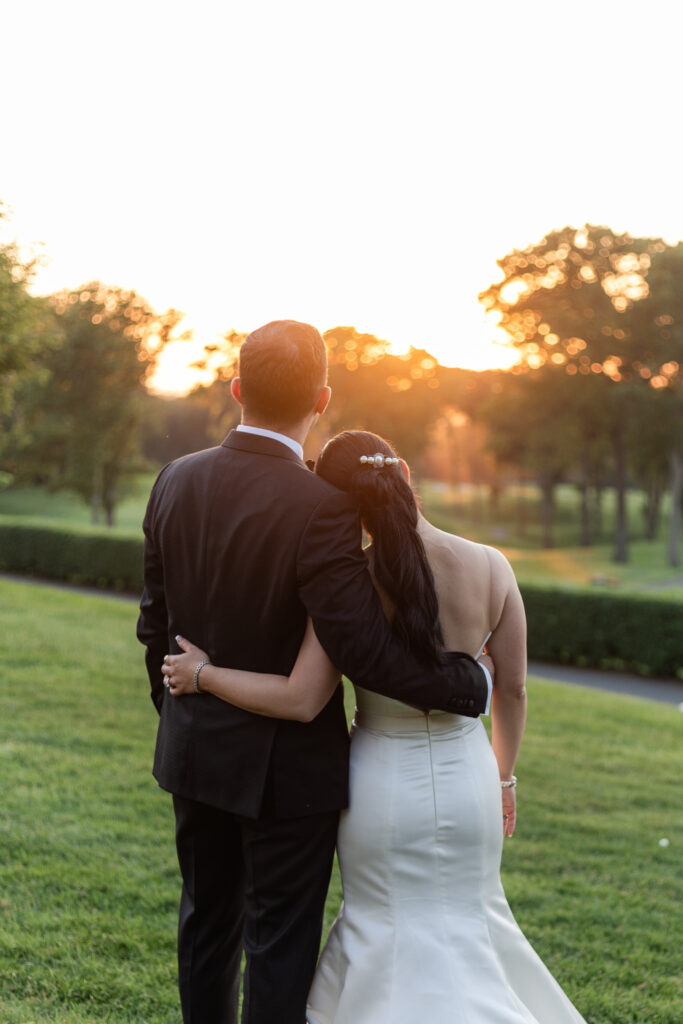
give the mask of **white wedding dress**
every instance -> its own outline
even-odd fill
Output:
[[[357,711],[352,730],[349,809],[342,813],[337,843],[345,898],[320,960],[309,997],[308,1024],[586,1024],[520,931],[507,904],[499,874],[503,838],[500,774],[482,721],[440,712],[424,714],[398,702],[357,689]]]

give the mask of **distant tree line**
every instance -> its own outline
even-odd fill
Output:
[[[537,244],[499,259],[500,279],[479,296],[519,350],[521,362],[510,371],[473,372],[441,367],[428,350],[416,346],[403,356],[390,353],[386,342],[347,326],[326,331],[334,400],[310,436],[306,455],[315,456],[327,437],[346,426],[372,429],[389,437],[416,470],[457,482],[465,478],[488,485],[493,505],[510,481],[533,481],[541,488],[544,544],[552,547],[556,486],[569,481],[579,489],[581,544],[591,544],[597,535],[602,493],[611,486],[618,494],[614,549],[617,561],[628,559],[626,487],[637,486],[646,494],[646,531],[653,537],[660,519],[663,494],[670,493],[668,544],[670,564],[680,564],[681,496],[683,485],[683,399],[680,365],[683,360],[683,246],[611,232],[610,228],[587,226],[553,232]],[[182,398],[170,399],[150,394],[145,386],[165,345],[180,337],[182,315],[172,309],[159,315],[137,293],[95,282],[45,298],[33,298],[27,289],[34,269],[11,245],[0,246],[0,481],[33,482],[72,490],[91,506],[94,521],[114,522],[115,509],[136,472],[219,442],[240,414],[228,391],[243,336],[233,331],[205,352],[216,379]]]

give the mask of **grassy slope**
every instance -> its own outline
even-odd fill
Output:
[[[0,807],[0,1017],[4,1024],[95,1024],[178,1024],[175,984],[175,936],[178,883],[170,799],[158,790],[149,772],[157,717],[147,697],[141,651],[134,639],[135,608],[129,603],[0,581],[0,760],[4,792]],[[591,1024],[675,1024],[683,1018],[683,994],[678,970],[681,921],[681,717],[678,711],[639,701],[532,680],[527,737],[519,764],[520,826],[504,855],[504,881],[514,912],[530,939]],[[337,876],[328,900],[328,924],[340,900]]]

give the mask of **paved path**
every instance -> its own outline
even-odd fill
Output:
[[[553,665],[531,661],[528,665],[528,674],[540,678],[605,690],[624,695],[653,700],[678,706],[683,712],[683,681],[675,680],[650,679],[636,675],[560,665]]]
[[[683,712],[683,681],[671,680],[651,679],[629,674],[548,664],[531,661],[528,666],[529,675],[565,683],[601,689],[624,695],[653,700],[678,706]],[[99,590],[31,577],[0,573],[1,580],[69,590],[98,598],[104,597],[138,603],[138,596]]]

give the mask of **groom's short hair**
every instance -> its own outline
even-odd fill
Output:
[[[326,384],[327,370],[327,354],[324,340],[317,329],[306,323],[290,320],[281,320],[268,323],[249,334],[241,346],[239,357],[239,371],[242,405],[251,418],[284,425],[297,423],[313,411],[321,389]]]

